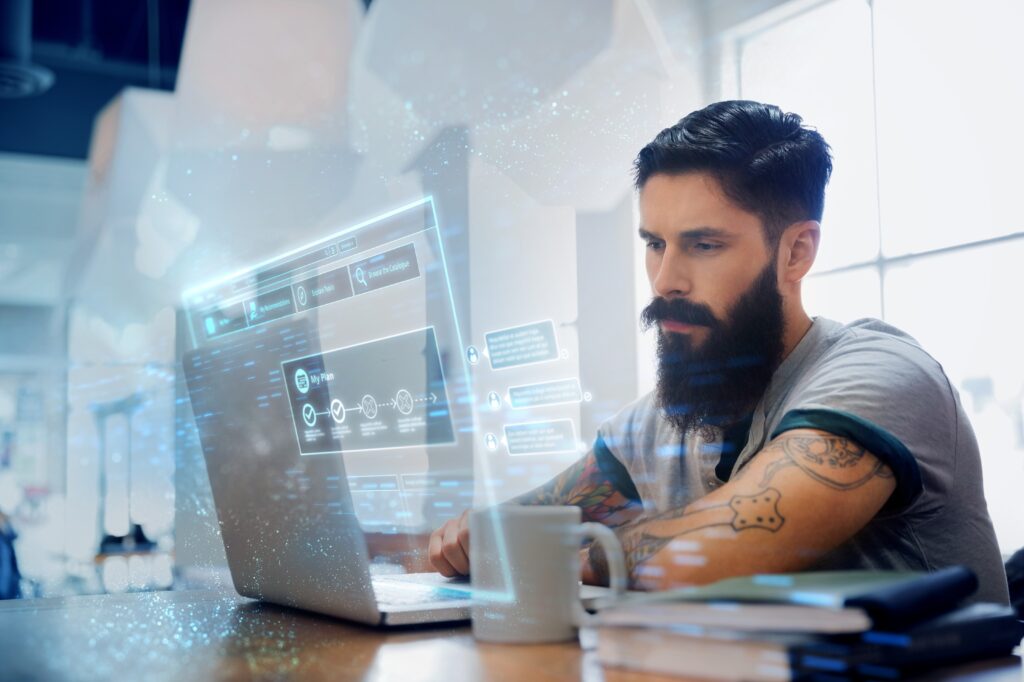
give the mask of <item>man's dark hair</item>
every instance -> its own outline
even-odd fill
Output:
[[[742,208],[760,217],[764,225],[768,243],[775,248],[782,233],[790,224],[804,220],[822,220],[824,192],[832,170],[830,148],[818,132],[803,125],[800,115],[783,112],[778,106],[751,101],[739,100],[718,102],[691,113],[673,126],[662,131],[641,150],[635,162],[635,184],[640,190],[653,174],[708,173],[718,181],[726,196]]]

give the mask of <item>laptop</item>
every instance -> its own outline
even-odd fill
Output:
[[[280,362],[270,356],[267,345],[262,351],[250,349],[241,356],[219,346],[188,351],[184,359],[185,374],[232,580],[236,591],[243,596],[374,625],[400,625],[469,619],[469,583],[446,579],[437,574],[374,575],[374,567],[348,484],[343,457],[302,457],[295,446],[287,404],[277,401],[260,402],[247,387],[246,378],[263,370],[270,371]]]
[[[233,583],[241,595],[375,625],[398,625],[465,620],[469,617],[470,585],[435,574],[393,573],[410,562],[371,554],[366,535],[396,539],[420,536],[470,507],[475,497],[474,452],[478,429],[473,416],[474,395],[432,199],[426,198],[184,293],[183,306],[193,346],[183,357],[184,372]],[[407,546],[405,552],[422,555],[427,548]],[[594,598],[604,595],[599,588],[587,593]]]

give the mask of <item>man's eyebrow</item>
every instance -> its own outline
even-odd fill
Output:
[[[692,239],[715,238],[723,239],[729,237],[730,233],[725,229],[707,226],[683,231],[677,234],[677,237],[684,239]]]
[[[682,231],[674,235],[676,238],[685,239],[692,239],[715,238],[723,239],[729,237],[730,233],[725,229],[707,226]],[[638,231],[640,238],[644,240],[656,240],[660,241],[664,239],[655,235],[641,227]]]

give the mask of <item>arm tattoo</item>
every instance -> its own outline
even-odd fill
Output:
[[[650,517],[641,522],[625,526],[616,531],[625,552],[628,575],[635,579],[637,567],[660,551],[672,541],[698,531],[717,526],[730,527],[737,532],[756,529],[777,533],[785,521],[779,510],[778,504],[782,497],[781,492],[774,488],[766,488],[752,495],[735,495],[726,503],[693,510],[688,508],[673,509]],[[592,545],[588,556],[594,575],[607,578],[606,561],[599,547]],[[680,522],[685,523],[685,530],[680,530]]]
[[[892,472],[882,461],[875,458],[871,469],[852,479],[849,472],[860,466],[867,451],[855,442],[845,438],[833,436],[782,435],[767,449],[783,453],[783,457],[766,466],[760,485],[767,485],[780,470],[795,466],[815,480],[836,490],[851,490],[861,487],[875,478],[893,478]]]
[[[586,464],[585,457],[574,464],[547,483],[510,500],[510,504],[525,505],[548,505],[567,504],[567,493],[578,483]]]
[[[601,470],[593,454],[583,458],[547,483],[514,499],[509,503],[521,505],[573,505],[582,508],[584,521],[595,521],[613,527],[635,518],[642,509],[640,502],[627,497],[617,490]]]
[[[755,495],[735,495],[726,503],[694,509],[690,507],[675,509],[615,529],[624,549],[629,576],[634,585],[638,580],[637,568],[675,540],[711,527],[730,527],[737,533],[754,529],[774,533],[779,532],[785,521],[777,506],[782,497],[781,491],[768,485],[779,471],[794,467],[821,483],[835,490],[846,491],[862,487],[875,478],[890,479],[894,476],[887,466],[856,443],[848,439],[830,435],[812,436],[790,433],[777,438],[763,451],[783,454],[766,466]],[[607,577],[606,562],[599,546],[592,546],[587,556],[594,576]],[[741,472],[736,478],[742,478],[745,472]]]

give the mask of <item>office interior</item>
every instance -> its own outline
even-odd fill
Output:
[[[536,418],[567,422],[573,445],[555,452],[515,451],[502,424],[473,432],[475,467],[502,484],[435,504],[420,501],[404,522],[375,515],[389,507],[387,490],[369,490],[365,527],[376,533],[423,532],[481,497],[508,498],[546,481],[585,452],[600,423],[655,385],[655,340],[636,321],[650,294],[643,267],[630,163],[647,140],[688,112],[722,99],[756,99],[799,113],[831,143],[836,169],[827,192],[820,255],[803,289],[809,312],[845,322],[875,316],[906,330],[937,358],[960,394],[980,443],[989,509],[1004,559],[1024,546],[1024,355],[1020,351],[1020,292],[1024,291],[1024,228],[1018,203],[1024,99],[1023,5],[1012,0],[591,0],[585,3],[380,0],[155,0],[117,3],[24,0],[5,3],[4,39],[22,70],[0,103],[0,506],[17,559],[22,598],[193,588],[228,589],[231,583],[183,367],[183,356],[199,345],[186,293],[293,254],[412,205],[430,204],[445,257],[446,310],[457,333],[438,338],[447,366],[470,345],[485,350],[493,332],[539,325],[557,337],[558,356],[522,375],[521,382],[570,381],[569,400]],[[510,380],[472,387],[484,420],[491,389],[507,402]],[[429,310],[409,328],[428,326],[440,312]]]

